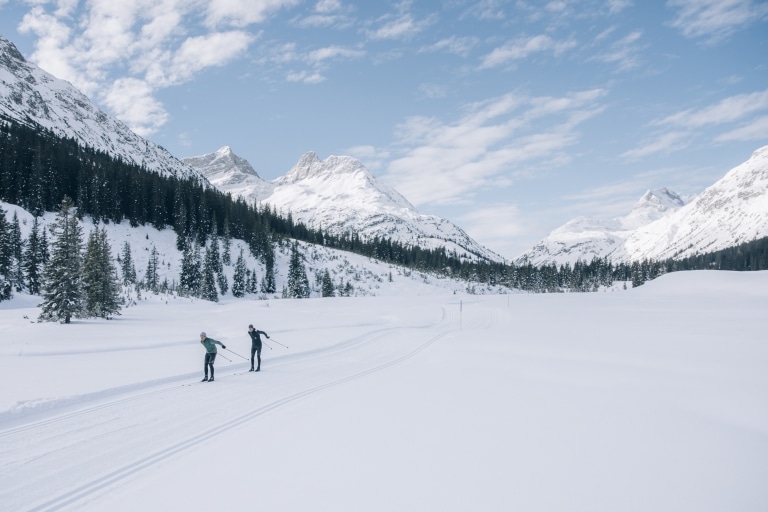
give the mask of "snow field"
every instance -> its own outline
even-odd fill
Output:
[[[768,401],[768,346],[764,334],[768,273],[691,272],[666,275],[637,289],[614,293],[489,296],[444,295],[228,302],[216,304],[181,299],[141,303],[113,321],[79,321],[72,325],[34,324],[20,320],[30,309],[1,309],[0,393],[0,502],[10,510],[196,510],[264,508],[270,510],[613,510],[765,510],[768,505]],[[200,383],[203,350],[197,336],[202,329],[235,351],[248,357],[248,322],[291,348],[264,348],[262,373],[247,373],[248,364],[225,350],[216,363],[216,383]]]

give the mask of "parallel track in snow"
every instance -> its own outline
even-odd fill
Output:
[[[0,502],[16,510],[49,511],[83,507],[119,483],[158,463],[291,403],[382,371],[411,359],[454,330],[451,325],[452,313],[443,309],[442,318],[428,325],[388,327],[371,330],[329,347],[273,359],[266,374],[244,375],[230,366],[218,370],[216,383],[187,386],[180,383],[147,383],[144,389],[141,385],[75,403],[78,409],[48,411],[43,419],[0,431],[0,480],[6,483],[0,493]],[[386,336],[392,336],[386,343],[376,343]]]

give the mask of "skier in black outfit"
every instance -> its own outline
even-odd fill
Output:
[[[262,334],[269,338],[270,338],[266,332],[258,330],[255,330],[251,323],[248,328],[248,333],[251,338],[252,342],[251,351],[251,367],[249,371],[260,371],[261,359],[260,355],[262,348],[262,342],[260,336]],[[257,357],[258,365],[254,370],[254,355],[258,356]]]
[[[204,368],[205,376],[202,381],[214,382],[214,366],[213,366],[217,353],[216,344],[221,345],[223,349],[227,349],[224,344],[217,340],[207,337],[205,332],[200,332],[200,342],[206,350],[206,353],[204,361]],[[210,367],[210,380],[208,377],[208,370]]]

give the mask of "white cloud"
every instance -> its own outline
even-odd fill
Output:
[[[579,123],[600,110],[597,100],[604,91],[583,91],[558,98],[550,97],[531,97],[512,93],[485,101],[467,105],[464,116],[456,122],[445,123],[433,118],[416,116],[408,119],[397,127],[397,138],[393,157],[387,168],[387,178],[395,187],[416,204],[456,204],[471,201],[474,193],[481,189],[506,187],[517,178],[569,161],[565,149],[579,140],[576,130]],[[536,130],[536,122],[545,118],[549,126],[547,130]]]
[[[671,132],[658,136],[657,138],[647,141],[639,147],[625,152],[621,156],[628,159],[634,160],[642,158],[655,153],[668,153],[688,147],[691,135],[687,132]]]
[[[464,57],[468,56],[473,48],[478,44],[479,40],[475,37],[461,37],[451,36],[428,46],[423,47],[418,51],[423,53],[428,52],[438,52],[443,51],[460,56]]]
[[[264,22],[269,15],[281,9],[292,7],[298,4],[300,0],[209,0],[208,2],[206,22],[208,26],[215,27],[223,25],[229,25],[237,27],[244,27],[252,24]]]
[[[104,101],[114,113],[138,134],[145,137],[153,133],[167,121],[168,115],[160,102],[153,97],[154,89],[144,81],[132,78],[123,78],[116,80],[103,96]]]
[[[74,0],[60,0],[54,3],[35,0],[35,4],[23,18],[19,30],[37,37],[31,60],[54,75],[67,80],[96,100],[102,100],[117,116],[143,135],[149,135],[168,119],[161,103],[152,97],[158,90],[188,81],[206,69],[225,65],[242,55],[257,37],[244,30],[212,30],[199,22],[205,19],[210,26],[228,24],[240,27],[263,20],[272,12],[296,4],[298,0],[216,0],[209,2],[170,0],[136,0],[129,2],[117,2],[113,0],[90,0],[82,4]],[[118,93],[134,102],[133,107],[119,98]],[[137,87],[137,91],[128,91],[131,86]]]
[[[353,59],[362,57],[366,54],[364,51],[346,48],[338,46],[330,46],[309,52],[306,56],[306,61],[313,63],[319,63],[327,60],[340,58],[347,59]]]
[[[677,10],[677,14],[671,25],[681,31],[685,37],[692,38],[702,37],[713,43],[723,40],[738,30],[756,22],[762,22],[768,19],[768,4],[751,0],[669,0],[667,5]]]
[[[716,138],[716,142],[741,141],[750,141],[754,140],[761,141],[768,141],[768,116],[763,116],[743,126],[722,134]]]
[[[637,67],[640,61],[639,54],[643,47],[639,44],[642,34],[640,31],[634,31],[621,39],[611,44],[610,48],[605,52],[601,53],[590,59],[590,60],[617,65],[620,71],[626,71]]]
[[[543,34],[526,38],[519,38],[495,49],[483,58],[481,69],[497,67],[512,61],[524,59],[533,54],[550,51],[556,55],[560,54],[576,46],[576,42],[572,40],[562,41],[556,41],[546,35]]]
[[[661,120],[657,124],[666,125],[673,125],[689,127],[695,127],[732,122],[757,112],[768,109],[768,88],[766,90],[748,94],[743,94],[725,98],[716,104],[699,110],[690,109],[676,113]]]
[[[286,76],[286,80],[290,82],[300,82],[310,84],[314,84],[322,82],[326,79],[321,73],[317,72],[309,72],[304,70],[297,72],[291,72]]]
[[[609,13],[614,14],[618,13],[632,5],[632,2],[629,0],[608,0]]]
[[[436,22],[436,15],[431,15],[423,19],[415,19],[408,10],[410,4],[404,1],[399,7],[400,13],[395,16],[386,16],[378,20],[384,23],[379,27],[366,33],[371,40],[407,40],[422,32]]]

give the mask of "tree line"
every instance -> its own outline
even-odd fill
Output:
[[[291,214],[284,216],[268,205],[248,204],[241,198],[233,198],[192,177],[162,175],[79,144],[73,139],[59,137],[39,126],[26,126],[7,119],[0,119],[0,199],[21,206],[36,216],[49,211],[62,211],[64,198],[71,202],[69,206],[79,219],[88,214],[97,223],[117,223],[127,220],[132,226],[151,225],[159,229],[170,227],[176,232],[178,249],[182,252],[181,272],[177,283],[157,283],[151,268],[147,269],[150,290],[165,289],[213,300],[230,289],[222,270],[222,262],[230,265],[229,245],[233,238],[244,240],[253,256],[264,264],[265,271],[260,283],[255,279],[255,271],[245,268],[241,254],[236,263],[231,293],[236,296],[247,293],[275,293],[275,245],[291,239],[355,253],[400,266],[466,281],[543,293],[594,291],[618,281],[630,282],[634,287],[667,272],[697,268],[765,269],[765,242],[759,241],[716,253],[679,260],[656,261],[650,260],[615,264],[605,258],[560,265],[522,265],[478,259],[476,255],[447,251],[444,247],[428,249],[383,237],[363,239],[356,233],[332,235],[293,221]],[[36,293],[44,289],[42,272],[48,260],[41,247],[48,247],[45,230],[33,230],[29,240],[20,240],[19,226],[6,222],[4,232],[0,228],[0,299],[9,297],[14,287]],[[288,271],[289,283],[283,294],[289,296],[307,296],[309,287],[294,244]],[[329,277],[322,276],[323,295],[334,293]],[[122,268],[126,261],[125,246],[117,263]],[[219,255],[219,240],[224,249]]]

